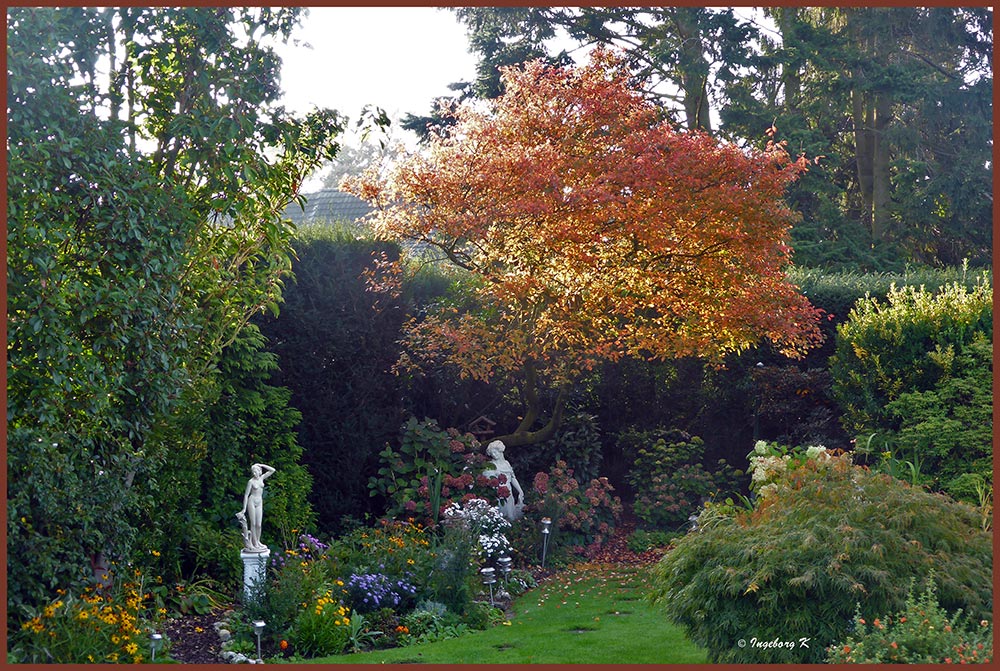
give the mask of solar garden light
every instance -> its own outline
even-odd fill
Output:
[[[541,522],[542,526],[543,542],[542,567],[544,568],[547,549],[547,545],[550,533],[551,519],[547,517],[542,517]]]
[[[504,556],[498,559],[498,564],[501,572],[503,573],[505,585],[509,582],[509,575],[511,571],[511,565],[512,561],[510,557]]]
[[[491,606],[495,605],[493,594],[493,586],[496,582],[495,569],[491,567],[486,567],[481,570],[483,583],[489,587],[490,597],[490,604]]]
[[[151,655],[151,662],[155,662],[155,655],[157,650],[161,647],[163,638],[162,634],[155,632],[150,633]]]
[[[265,622],[261,620],[253,621],[253,628],[257,638],[257,644],[258,660],[262,659],[261,658],[261,642],[260,638],[263,631],[265,627]]]

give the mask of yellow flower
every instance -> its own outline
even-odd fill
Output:
[[[89,615],[88,611],[83,610],[78,613],[77,618],[77,619],[82,620],[88,619]]]
[[[161,555],[161,553],[159,551],[155,550],[151,550],[151,554],[156,557],[162,556]]]
[[[132,642],[125,646],[126,652],[131,655],[135,655],[138,650],[138,644]]]

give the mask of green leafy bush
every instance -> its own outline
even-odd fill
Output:
[[[929,581],[925,591],[918,597],[913,594],[914,585],[912,580],[904,608],[894,616],[877,617],[867,621],[860,613],[860,606],[854,617],[852,634],[828,648],[827,663],[875,663],[944,664],[990,663],[993,656],[993,628],[987,619],[974,621],[960,611],[950,615],[939,605],[933,581]]]
[[[650,531],[641,529],[637,529],[627,538],[627,545],[632,552],[640,554],[648,550],[668,547],[674,540],[682,535],[674,532],[662,531]]]
[[[436,523],[443,508],[450,503],[476,498],[497,500],[500,484],[496,478],[488,478],[482,475],[488,458],[480,448],[479,442],[470,434],[462,434],[454,427],[443,431],[434,420],[419,421],[412,416],[403,426],[398,450],[389,445],[379,454],[382,463],[377,475],[369,478],[369,488],[372,496],[381,495],[388,501],[386,514],[390,517],[416,517]]]
[[[313,657],[340,654],[346,648],[351,632],[351,617],[348,609],[339,603],[332,590],[328,590],[317,598],[309,600],[296,618],[291,628],[287,632],[288,640],[298,655],[305,657]]]
[[[912,287],[890,290],[885,302],[872,298],[859,301],[851,311],[848,321],[838,326],[836,350],[829,363],[834,382],[833,393],[844,413],[844,428],[856,436],[896,428],[889,405],[903,394],[932,390],[944,377],[952,359],[964,355],[970,344],[978,338],[992,339],[992,287],[987,283],[981,282],[970,290],[955,284],[942,287],[938,293]]]
[[[651,445],[640,447],[634,464],[628,475],[628,481],[635,493],[634,511],[638,519],[648,528],[676,531],[688,524],[689,517],[700,509],[702,502],[711,498],[720,491],[731,489],[740,473],[728,466],[724,460],[720,460],[714,473],[709,473],[702,464],[705,446],[701,438],[678,431],[656,431],[649,434],[657,437]]]
[[[951,344],[941,354],[941,379],[929,389],[902,393],[885,408],[897,429],[886,433],[893,450],[913,458],[914,463],[919,462],[922,472],[934,478],[933,484],[953,496],[971,502],[977,502],[974,481],[992,479],[992,422],[993,402],[992,344],[982,335],[978,335],[958,355]]]
[[[925,579],[932,570],[941,577],[938,594],[942,606],[951,610],[962,608],[976,618],[988,617],[992,607],[992,538],[981,527],[978,512],[969,506],[851,464],[848,456],[805,459],[750,509],[710,504],[698,519],[700,531],[684,536],[654,569],[652,595],[673,621],[686,627],[692,640],[708,649],[711,661],[723,663],[821,662],[825,647],[847,636],[853,612],[860,601],[862,617],[869,618],[904,608],[909,579]],[[810,648],[776,649],[741,648],[736,643],[756,638],[761,641],[810,639]]]

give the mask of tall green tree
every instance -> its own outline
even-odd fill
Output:
[[[681,122],[687,129],[712,131],[712,109],[721,102],[722,86],[747,61],[750,54],[749,43],[756,35],[755,27],[737,17],[732,9],[697,7],[560,7],[508,8],[466,7],[453,10],[467,26],[471,49],[481,54],[474,91],[478,96],[494,98],[500,94],[500,67],[544,57],[554,64],[567,64],[570,55],[564,50],[556,54],[550,52],[551,39],[564,34],[582,46],[612,46],[622,50],[636,75],[636,81],[648,82],[647,93],[659,100],[665,108],[681,115]]]
[[[722,134],[753,139],[772,124],[791,146],[824,158],[812,179],[803,179],[793,196],[806,218],[795,232],[796,248],[802,262],[836,264],[851,260],[870,267],[905,261],[955,265],[965,258],[988,263],[990,246],[991,197],[992,89],[992,12],[986,8],[806,8],[784,7],[767,11],[778,31],[774,38],[762,33],[760,54],[746,74],[728,88],[732,104],[722,111]]]
[[[301,12],[293,9],[233,8],[11,8],[7,36],[8,172],[8,611],[15,620],[22,606],[45,599],[53,589],[130,552],[140,514],[170,515],[158,505],[157,483],[167,456],[164,446],[148,439],[174,416],[178,403],[203,403],[201,392],[211,387],[217,356],[256,312],[278,305],[283,277],[290,267],[288,227],[279,216],[307,173],[336,152],[340,117],[329,109],[296,118],[277,105],[279,60],[270,44],[288,37]]]

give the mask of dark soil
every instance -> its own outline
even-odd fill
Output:
[[[213,624],[221,619],[226,609],[219,609],[205,615],[188,615],[168,620],[165,627],[165,635],[171,641],[169,653],[172,659],[182,663],[201,664],[216,664],[223,663],[219,656],[221,651],[221,642]]]

